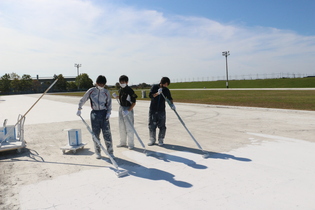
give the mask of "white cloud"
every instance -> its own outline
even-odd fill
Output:
[[[2,74],[15,72],[21,75],[25,74],[45,76],[50,76],[61,73],[65,76],[77,75],[74,63],[82,63],[81,71],[89,74],[93,80],[100,74],[107,76],[108,84],[114,84],[121,74],[127,74],[130,78],[131,83],[137,84],[141,82],[153,83],[158,82],[161,76],[168,76],[173,79],[217,77],[225,75],[225,61],[221,54],[222,51],[230,50],[229,63],[230,75],[256,74],[286,72],[315,73],[313,57],[315,53],[315,37],[308,37],[299,35],[293,32],[261,27],[247,28],[236,25],[226,25],[206,18],[175,16],[166,16],[160,12],[152,10],[138,10],[132,7],[120,6],[104,2],[100,5],[93,1],[65,0],[14,0],[3,1],[0,10],[0,54],[2,62]]]

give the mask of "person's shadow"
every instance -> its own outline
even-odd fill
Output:
[[[250,159],[241,157],[236,157],[232,155],[224,153],[219,153],[215,152],[205,151],[209,154],[207,158],[219,159],[223,159],[228,160],[226,159],[231,159],[239,161],[249,162],[253,160]],[[202,155],[205,154],[205,153],[198,149],[181,146],[177,145],[165,144],[161,147],[163,147],[170,150],[181,151],[185,151]]]
[[[85,164],[80,164],[61,162],[57,162],[45,161],[41,156],[41,155],[34,150],[26,148],[24,148],[22,153],[18,153],[10,151],[4,153],[0,156],[0,160],[3,162],[21,161],[36,162],[40,162],[44,164],[49,164],[72,165],[85,166],[101,168],[105,167],[119,173],[123,169],[128,170],[129,175],[137,177],[156,181],[163,180],[168,182],[176,186],[184,188],[189,188],[193,186],[193,185],[189,183],[184,181],[176,180],[174,175],[170,173],[159,169],[153,168],[149,168],[145,167],[133,162],[116,157],[115,160],[119,167],[118,172],[114,165],[104,166],[101,162],[97,165]],[[102,159],[111,164],[112,164],[109,158],[103,156]],[[18,159],[22,157],[27,157],[31,159]],[[82,152],[84,151],[79,151]]]
[[[129,175],[137,177],[151,180],[155,181],[162,180],[166,181],[178,187],[187,188],[189,188],[193,186],[193,185],[189,183],[184,181],[176,180],[174,175],[170,173],[159,169],[153,168],[148,168],[133,162],[124,159],[118,158],[116,156],[115,160],[118,165],[120,169],[118,170],[114,167],[109,167],[116,172],[120,173],[122,168],[128,171]],[[101,158],[110,163],[111,163],[109,159],[107,158]]]
[[[150,150],[146,150],[146,152],[147,156],[157,158],[155,159],[161,160],[165,162],[175,162],[182,163],[190,167],[197,169],[206,169],[207,167],[208,166],[201,165],[196,163],[195,161],[182,157],[169,154],[161,153],[162,152],[157,152]],[[144,152],[144,150],[143,149],[135,148],[134,147],[134,151],[140,152]]]

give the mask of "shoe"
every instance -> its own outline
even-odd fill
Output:
[[[101,155],[100,154],[96,154],[96,159],[101,159]]]
[[[114,159],[115,158],[114,154],[109,154],[110,157]]]
[[[129,146],[128,148],[129,150],[133,150],[134,148],[134,146]]]
[[[126,149],[127,145],[121,144],[120,144],[115,147],[120,148],[125,147]]]
[[[154,144],[154,142],[150,142],[149,141],[148,146],[153,146]]]
[[[163,146],[163,142],[159,142],[158,144],[159,146]]]

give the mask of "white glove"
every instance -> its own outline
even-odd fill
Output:
[[[160,94],[162,93],[162,88],[159,88],[157,93]]]
[[[174,110],[176,109],[175,105],[173,104],[172,103],[171,109]]]
[[[114,93],[111,95],[115,98],[117,98],[117,94],[115,93]]]
[[[106,116],[106,120],[109,120],[111,114],[109,113],[107,113]]]
[[[78,110],[77,112],[77,116],[81,116],[81,110]]]
[[[122,112],[123,116],[127,116],[129,113],[129,111],[127,110],[123,110]]]

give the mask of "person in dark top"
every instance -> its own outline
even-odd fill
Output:
[[[165,96],[171,103],[171,107],[174,111],[175,107],[173,103],[173,99],[171,95],[170,90],[166,87],[168,87],[170,83],[170,79],[167,77],[162,77],[160,83],[152,86],[150,91],[149,96],[151,100],[149,111],[149,125],[148,123],[150,139],[148,145],[151,146],[155,144],[156,140],[156,130],[157,126],[159,128],[158,139],[158,145],[162,146],[163,145],[166,132],[166,122],[165,101]]]
[[[129,150],[134,148],[134,128],[133,130],[134,122],[134,111],[133,109],[136,104],[136,100],[137,96],[133,90],[129,85],[128,87],[128,82],[129,78],[125,75],[121,75],[123,76],[120,76],[119,81],[121,87],[119,90],[119,96],[117,96],[114,92],[113,97],[115,98],[119,98],[120,107],[119,108],[119,122],[120,140],[120,144],[116,146],[119,147],[127,147],[127,145]],[[127,137],[128,138],[128,146],[127,144]]]

